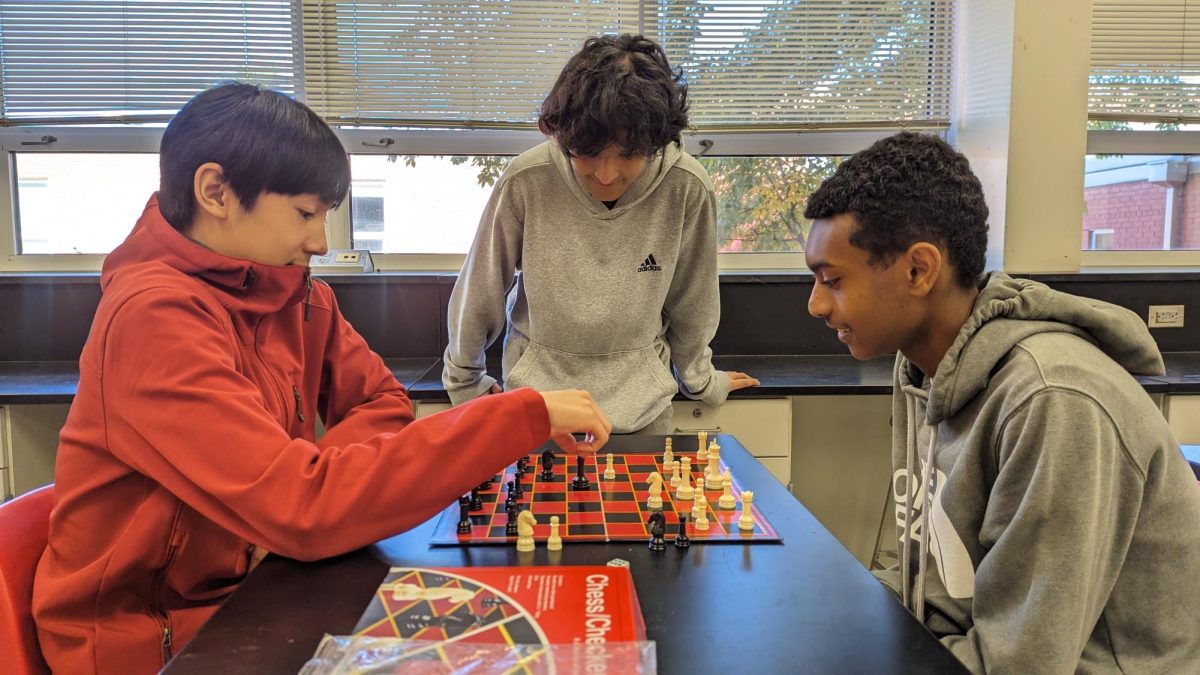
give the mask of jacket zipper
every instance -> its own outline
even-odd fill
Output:
[[[170,531],[168,549],[163,563],[154,575],[151,591],[151,610],[160,627],[163,663],[164,667],[172,656],[173,636],[169,615],[162,603],[162,596],[165,591],[165,581],[166,573],[173,562],[178,550],[178,544],[174,542],[179,526],[179,521],[183,506],[181,501],[177,506]]]
[[[294,396],[296,408],[296,416],[298,421],[303,423],[305,420],[304,416],[302,412],[301,397],[300,392],[297,385],[293,384],[292,388]]]

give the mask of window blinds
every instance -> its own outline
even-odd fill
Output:
[[[4,123],[95,121],[140,122],[166,119],[195,92],[223,79],[246,79],[295,93],[333,124],[373,126],[532,127],[540,104],[564,64],[589,35],[638,31],[661,42],[689,80],[693,124],[701,129],[741,129],[942,127],[949,119],[954,0],[718,0],[703,2],[672,0],[350,0],[122,2],[24,2],[0,1],[0,85]]]
[[[1094,0],[1092,10],[1092,34],[1089,85],[1089,119],[1108,121],[1169,122],[1189,123],[1200,122],[1200,0]]]
[[[0,99],[4,123],[147,122],[167,120],[193,95],[223,80],[236,79],[258,82],[289,93],[295,88],[291,9],[288,0],[138,0],[106,1],[48,0],[28,2],[0,0]]]

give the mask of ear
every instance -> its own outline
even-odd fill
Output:
[[[217,163],[209,162],[198,167],[194,175],[193,192],[198,208],[212,217],[223,220],[228,216],[229,210],[233,205],[230,195],[229,186],[224,182],[223,168]]]
[[[918,297],[924,297],[931,292],[938,280],[945,266],[942,253],[938,247],[928,242],[916,242],[904,253],[904,260],[906,262],[907,282],[909,293]]]

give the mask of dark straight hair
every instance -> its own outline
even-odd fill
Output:
[[[326,203],[337,206],[346,196],[350,181],[349,158],[332,129],[315,113],[303,104],[281,93],[250,84],[233,82],[216,86],[193,97],[170,122],[161,139],[159,205],[164,218],[177,230],[185,232],[191,227],[195,206],[193,190],[195,172],[203,164],[213,162],[222,166],[224,177],[246,210],[253,208],[259,195],[265,192],[287,195],[316,194]]]

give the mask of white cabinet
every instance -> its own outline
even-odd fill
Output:
[[[1182,444],[1200,444],[1200,396],[1192,395],[1173,395],[1168,398],[1166,405],[1166,414],[1170,428],[1177,440]]]
[[[53,482],[59,432],[64,424],[70,408],[70,404],[0,406],[0,470],[5,473],[0,489],[6,497],[17,496],[35,488]]]
[[[692,434],[702,430],[715,434],[723,433],[732,435],[782,483],[791,487],[792,405],[788,398],[747,398],[729,400],[722,406],[715,407],[693,401],[677,401],[673,403],[674,432],[680,434]]]
[[[449,409],[452,404],[448,401],[423,401],[413,401],[415,408],[415,417],[420,418],[425,417],[441,411]]]

